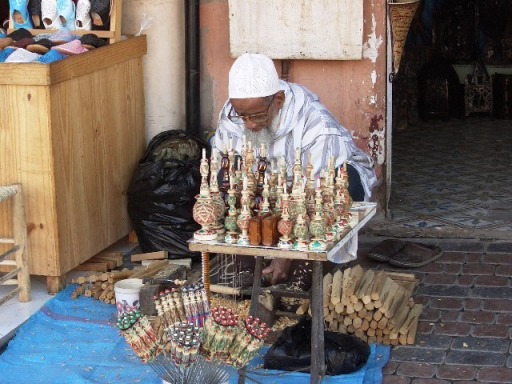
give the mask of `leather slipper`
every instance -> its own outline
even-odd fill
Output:
[[[371,249],[368,253],[368,258],[376,261],[383,262],[387,262],[408,243],[397,239],[386,239]]]
[[[407,267],[411,268],[420,267],[435,261],[443,255],[443,251],[440,247],[423,244],[408,242],[404,247],[389,259],[389,264],[400,267]]]

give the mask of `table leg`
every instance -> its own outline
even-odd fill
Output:
[[[263,267],[263,257],[256,257],[255,264],[254,276],[254,280],[252,288],[251,301],[250,310],[249,312],[252,317],[257,317],[257,313],[259,302],[259,296],[261,288],[261,278]]]
[[[261,287],[261,278],[263,267],[263,257],[256,257],[255,263],[254,278],[253,287],[252,285],[251,303],[249,313],[252,317],[257,317],[257,313],[259,302],[259,295]],[[238,384],[244,384],[245,382],[246,371],[245,367],[238,369],[239,378],[238,379]]]
[[[312,324],[311,337],[311,383],[320,383],[325,373],[326,368],[325,363],[324,338],[323,294],[322,296],[323,286],[323,261],[313,261],[313,271],[311,293]]]
[[[201,253],[202,259],[202,278],[204,287],[207,294],[208,299],[210,299],[210,262],[209,253],[207,252],[203,252]]]

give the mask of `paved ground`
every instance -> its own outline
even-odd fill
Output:
[[[415,346],[393,346],[390,361],[385,368],[384,384],[505,383],[512,383],[512,243],[508,241],[446,241],[442,243],[435,239],[415,239],[411,241],[437,243],[445,250],[442,257],[429,265],[416,269],[398,269],[386,263],[377,263],[366,258],[367,249],[382,239],[360,241],[360,256],[358,261],[363,267],[414,273],[420,282],[414,294],[414,302],[423,304],[424,308],[419,323]]]

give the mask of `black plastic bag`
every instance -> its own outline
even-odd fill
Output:
[[[311,316],[303,316],[297,324],[284,329],[281,335],[264,356],[264,368],[300,372],[310,372],[311,360]],[[370,355],[370,348],[368,344],[355,336],[328,331],[324,331],[324,338],[325,355],[326,367],[326,374],[333,376],[343,374],[348,374],[356,371],[365,365]]]
[[[154,137],[149,144],[144,156],[139,162],[133,175],[127,192],[128,212],[133,228],[138,238],[140,247],[143,252],[152,252],[162,250],[168,251],[170,258],[176,258],[197,256],[197,253],[189,251],[187,241],[193,236],[193,232],[201,227],[193,219],[192,209],[196,201],[195,197],[199,192],[201,178],[199,167],[203,147],[209,152],[207,143],[188,132],[180,130],[164,131]]]

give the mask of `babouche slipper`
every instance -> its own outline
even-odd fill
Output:
[[[401,249],[388,260],[389,264],[400,267],[405,267],[414,268],[423,266],[436,260],[442,256],[443,252],[441,248],[437,246],[431,246],[426,244],[422,244],[410,242],[407,242],[403,248]]]
[[[387,239],[372,248],[368,253],[368,258],[376,261],[383,262],[387,262],[408,243],[397,239]]]

